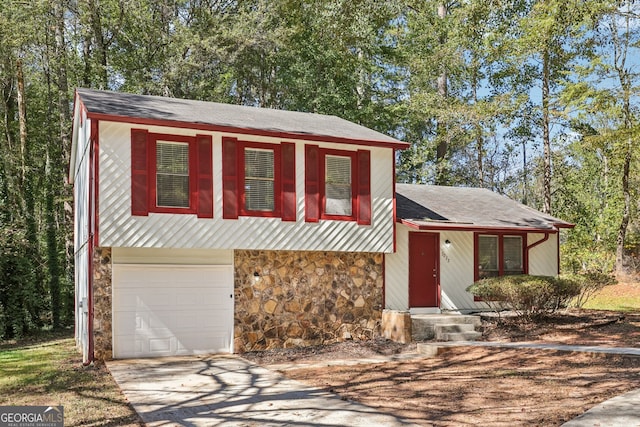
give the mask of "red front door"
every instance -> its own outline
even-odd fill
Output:
[[[426,307],[439,307],[440,292],[439,287],[439,235],[434,233],[410,232],[409,235],[409,304],[411,308]]]

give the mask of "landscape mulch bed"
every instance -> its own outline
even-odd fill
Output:
[[[404,361],[335,366],[335,361],[415,352],[415,344],[400,344],[382,340],[359,342],[352,341],[319,347],[248,353],[242,355],[264,366],[290,364],[283,372],[286,376],[338,394],[344,398],[360,402],[422,425],[468,425],[501,426],[524,425],[558,426],[606,399],[640,387],[640,357],[544,350],[487,348],[470,347],[449,349],[435,358],[417,358]],[[520,341],[620,347],[640,347],[640,313],[627,314],[582,310],[558,313],[536,324],[522,324],[510,317],[500,319],[485,317],[483,323],[484,339],[492,341]]]

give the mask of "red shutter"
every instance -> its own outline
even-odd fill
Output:
[[[296,203],[296,183],[295,160],[295,143],[282,142],[281,146],[282,176],[282,220],[287,221],[296,221],[296,212],[297,208]]]
[[[315,145],[305,145],[305,222],[318,222],[320,217],[320,170],[319,147]]]
[[[357,155],[357,223],[363,225],[371,225],[371,186],[370,182],[371,178],[370,152],[366,150],[358,150]]]
[[[141,129],[131,129],[131,154],[132,174],[131,181],[132,185],[131,189],[132,211],[132,215],[144,216],[148,215],[149,209],[149,200],[148,169],[148,131]]]
[[[203,218],[213,218],[213,181],[212,158],[212,137],[208,135],[196,135],[197,153],[197,189],[198,193],[197,204],[197,216]]]
[[[239,214],[238,197],[238,170],[237,153],[238,143],[236,138],[228,137],[223,137],[222,141],[223,181],[223,218],[228,219],[237,219]]]

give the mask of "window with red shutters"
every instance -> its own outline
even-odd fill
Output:
[[[239,174],[240,214],[244,216],[258,216],[279,217],[281,212],[280,145],[242,142],[239,147],[240,170],[244,173]]]
[[[285,142],[278,144],[242,141],[226,136],[223,140],[223,217],[227,219],[234,219],[241,216],[278,217],[285,221],[296,221],[295,162],[295,144]]]
[[[142,129],[132,129],[131,155],[132,161],[132,214],[140,216],[150,213],[169,213],[196,214],[200,217],[213,218],[212,138],[207,135],[188,136],[167,134],[152,133]]]
[[[307,145],[305,153],[305,218],[307,222],[316,222],[321,219],[346,220],[356,221],[361,225],[371,225],[370,153],[366,150],[351,151],[323,149],[313,145]]]

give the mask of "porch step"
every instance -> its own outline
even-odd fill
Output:
[[[412,336],[412,340],[416,342],[435,339],[441,341],[464,340],[473,340],[482,335],[474,330],[481,325],[481,320],[479,316],[454,314],[425,314],[423,315],[411,315]]]
[[[434,324],[435,339],[439,341],[461,341],[474,340],[480,337],[483,334],[475,331],[475,325],[471,323],[460,323],[456,324]]]
[[[442,335],[441,341],[449,342],[468,341],[474,341],[482,336],[482,332],[472,331],[466,331],[468,332],[452,333],[446,333]]]

